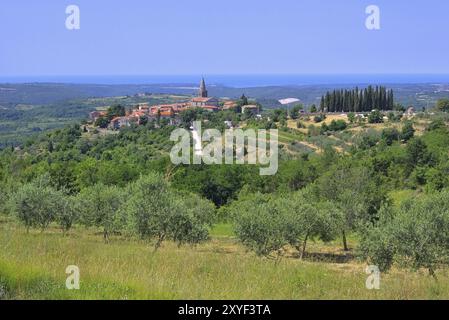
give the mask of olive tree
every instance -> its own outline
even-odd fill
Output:
[[[12,195],[11,200],[12,209],[19,221],[23,222],[28,232],[30,228],[40,228],[43,232],[55,219],[58,212],[58,203],[63,195],[59,192],[48,186],[42,186],[37,183],[29,183],[19,187],[17,191]]]
[[[287,199],[283,199],[278,202],[286,220],[285,229],[285,235],[289,244],[296,248],[300,254],[300,260],[304,257],[306,250],[307,242],[310,240],[319,239],[325,242],[333,241],[340,229],[341,217],[341,213],[336,207],[329,203],[312,202],[303,195],[303,191],[292,195]]]
[[[384,270],[388,270],[395,261],[400,265],[414,269],[426,268],[431,276],[435,276],[436,269],[440,266],[449,265],[449,192],[445,191],[419,199],[413,199],[405,202],[399,209],[394,211],[390,218],[369,229],[361,242],[361,248],[362,256],[380,265]]]
[[[260,256],[273,257],[273,253],[279,255],[282,248],[289,243],[285,235],[287,221],[285,216],[281,213],[286,211],[281,208],[273,201],[269,195],[263,195],[258,193],[253,195],[248,195],[232,204],[230,208],[231,214],[234,220],[234,229],[237,236],[245,246]]]
[[[171,218],[170,231],[170,237],[180,246],[183,244],[189,244],[194,245],[206,240],[209,238],[209,231],[215,221],[215,216],[216,212],[214,204],[208,200],[204,199],[197,195],[193,194],[178,194],[174,193],[175,198],[178,202],[177,206],[179,210],[176,210]]]
[[[346,237],[348,232],[356,231],[359,225],[363,225],[368,222],[374,222],[377,218],[377,213],[383,202],[387,202],[387,198],[383,189],[379,188],[376,184],[368,169],[361,167],[352,167],[351,164],[343,163],[343,164],[331,170],[320,178],[317,185],[317,192],[328,201],[332,202],[342,213],[340,226],[344,250],[349,251]]]
[[[303,259],[306,250],[307,242],[314,239],[329,241],[333,240],[340,229],[341,214],[339,210],[330,204],[313,201],[306,196],[304,190],[281,197],[277,197],[259,194],[247,195],[231,205],[235,224],[236,233],[242,243],[257,254],[263,256],[271,257],[275,254],[280,254],[285,246],[289,245],[295,247]]]
[[[187,243],[192,244],[196,244],[207,239],[209,229],[214,219],[215,211],[213,204],[206,200],[202,199],[198,196],[190,194],[183,194],[173,191],[161,175],[153,173],[149,175],[142,177],[130,186],[130,196],[123,209],[123,215],[129,230],[143,239],[154,240],[154,247],[156,251],[165,240],[173,240],[179,245]]]
[[[106,186],[100,183],[88,188],[83,189],[77,198],[77,203],[81,216],[81,220],[84,225],[98,227],[103,229],[103,237],[106,243],[109,241],[109,235],[113,232],[122,229],[118,222],[119,213],[124,200],[124,191],[115,186]]]
[[[72,196],[67,196],[60,194],[58,198],[58,201],[56,205],[57,210],[56,212],[55,219],[58,223],[64,235],[71,229],[74,223],[78,221],[79,215],[79,210],[80,210],[77,199]]]

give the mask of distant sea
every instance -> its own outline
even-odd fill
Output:
[[[441,74],[348,74],[342,75],[336,74],[324,75],[326,74],[314,75],[287,75],[283,74],[273,75],[206,75],[171,75],[126,76],[122,75],[118,76],[32,76],[28,77],[24,76],[10,77],[0,76],[0,83],[54,83],[77,84],[131,85],[172,84],[198,84],[202,76],[206,79],[207,85],[219,85],[238,88],[249,87],[278,86],[323,85],[352,84],[439,84],[444,83],[449,84],[449,75]]]

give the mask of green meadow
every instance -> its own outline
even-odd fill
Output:
[[[0,224],[0,290],[3,299],[200,299],[419,299],[449,299],[449,274],[447,269],[439,270],[437,279],[428,276],[426,272],[410,272],[394,269],[387,274],[381,274],[381,290],[367,290],[365,284],[368,276],[365,272],[366,265],[355,260],[352,255],[341,252],[339,243],[324,244],[316,242],[310,245],[309,255],[302,261],[290,254],[277,261],[258,257],[246,251],[232,235],[232,228],[228,225],[219,225],[211,231],[212,237],[210,241],[196,247],[179,247],[167,241],[157,253],[145,242],[123,239],[119,236],[111,237],[110,243],[106,244],[97,230],[77,226],[65,237],[54,227],[44,232],[34,231],[29,232],[3,217]],[[65,270],[70,264],[80,267],[80,290],[69,290],[65,288],[66,277]],[[351,245],[357,240],[350,239]]]

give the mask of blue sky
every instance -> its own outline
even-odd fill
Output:
[[[449,73],[449,28],[447,22],[449,11],[449,1],[445,0],[271,0],[113,0],[38,0],[1,0],[0,8],[0,76],[77,75],[147,75],[170,74],[297,74],[364,73]],[[381,31],[370,31],[365,28],[365,8],[372,3],[381,8]],[[65,28],[65,7],[70,4],[79,5],[81,12],[81,30],[70,31]]]

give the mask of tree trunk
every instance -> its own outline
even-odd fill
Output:
[[[349,250],[347,242],[346,235],[345,231],[342,232],[342,237],[343,241],[344,251],[348,252]]]
[[[162,235],[159,235],[158,239],[155,245],[154,251],[156,252],[161,246],[161,245],[165,238],[165,234],[160,234]]]
[[[103,234],[105,243],[109,243],[109,237],[108,232],[105,228]]]
[[[435,272],[433,268],[431,267],[428,268],[429,272],[430,277],[431,275],[436,281],[437,279],[437,277]]]
[[[300,260],[303,260],[303,258],[305,254],[306,246],[308,238],[308,236],[307,234],[303,242],[302,249],[300,256]]]

